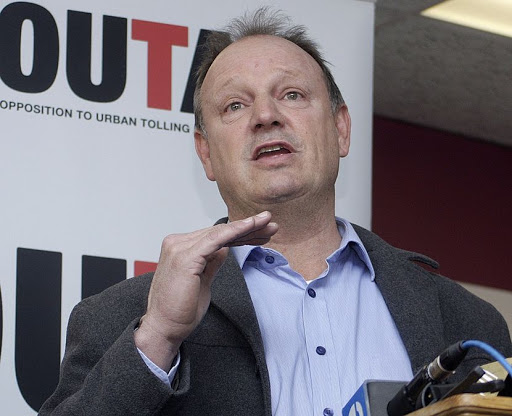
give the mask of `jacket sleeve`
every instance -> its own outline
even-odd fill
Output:
[[[181,377],[182,370],[180,367],[181,387],[176,390],[171,389],[156,377],[147,367],[136,348],[133,333],[139,318],[124,323],[112,318],[112,308],[102,308],[101,303],[94,298],[84,300],[75,307],[70,317],[67,333],[66,350],[61,367],[60,381],[54,393],[43,405],[39,412],[40,416],[82,415],[86,416],[99,415],[103,416],[116,415],[157,415],[165,404],[167,410],[173,407],[170,403],[186,392],[188,384],[187,378]]]

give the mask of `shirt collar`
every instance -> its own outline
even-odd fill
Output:
[[[350,248],[354,250],[361,260],[366,265],[370,272],[371,280],[374,281],[375,277],[374,269],[368,254],[361,240],[350,222],[342,218],[336,217],[336,221],[342,240],[339,248],[329,256],[326,260],[336,261],[342,251],[343,252],[350,244]],[[260,246],[243,245],[243,246],[231,247],[231,251],[240,267],[242,268],[251,252]]]
[[[244,245],[242,246],[235,246],[230,248],[231,253],[233,254],[236,260],[240,267],[241,268],[243,268],[243,266],[247,258],[251,252],[253,250],[259,246],[248,245]]]

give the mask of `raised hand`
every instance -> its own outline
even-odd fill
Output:
[[[226,258],[229,246],[249,245],[264,245],[278,230],[277,224],[270,222],[271,214],[266,211],[245,219],[211,227],[185,234],[168,235],[163,241],[159,262],[150,288],[147,310],[135,334],[135,342],[138,348],[156,364],[165,371],[169,370],[181,344],[198,325],[206,312],[210,302],[211,292],[211,285],[218,270]]]

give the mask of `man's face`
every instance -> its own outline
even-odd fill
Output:
[[[197,130],[195,134],[196,149],[209,179],[217,181],[220,192],[230,211],[241,212],[297,198],[323,198],[334,195],[334,184],[337,176],[339,159],[348,153],[350,130],[350,120],[346,106],[333,114],[321,68],[311,56],[290,41],[272,36],[253,36],[234,43],[221,52],[208,71],[201,90],[201,98],[206,138]]]

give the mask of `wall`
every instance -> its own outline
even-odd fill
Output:
[[[439,272],[456,280],[470,284],[468,288],[494,303],[505,316],[512,329],[512,262],[510,236],[512,229],[512,149],[470,139],[457,135],[374,116],[373,191],[372,229],[394,245],[426,254],[439,262],[441,266]]]

